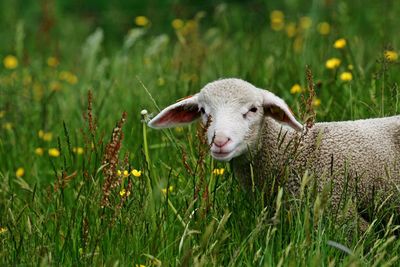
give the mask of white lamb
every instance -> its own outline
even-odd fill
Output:
[[[353,196],[357,197],[357,206],[352,207],[349,212],[350,216],[369,207],[374,198],[385,199],[399,208],[400,164],[400,116],[353,121],[317,123],[307,131],[303,127],[295,118],[284,101],[272,93],[255,87],[246,81],[231,78],[219,80],[209,83],[198,93],[182,100],[164,109],[149,122],[149,126],[155,128],[166,128],[189,123],[200,117],[204,125],[208,122],[207,136],[210,146],[211,154],[216,160],[232,161],[233,169],[237,177],[246,184],[251,184],[251,172],[253,172],[257,185],[261,185],[272,170],[283,174],[290,165],[289,181],[285,181],[289,190],[295,194],[299,192],[302,176],[306,170],[315,175],[320,190],[329,182],[332,186],[332,205],[337,208],[345,191]],[[369,224],[361,218],[361,229],[365,230]]]

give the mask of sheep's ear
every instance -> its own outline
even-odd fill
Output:
[[[264,90],[262,90],[263,98],[263,104],[265,115],[269,116],[273,118],[280,123],[285,124],[291,127],[297,131],[303,130],[303,127],[295,118],[287,105],[284,100],[280,98],[272,93]]]
[[[197,102],[198,98],[197,93],[196,95],[188,97],[178,101],[178,102],[167,107],[163,110],[147,124],[153,128],[168,128],[186,124],[190,123],[200,117],[199,107]]]

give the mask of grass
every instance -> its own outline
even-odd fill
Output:
[[[177,29],[171,28],[167,19],[160,25],[155,17],[151,26],[132,27],[125,36],[108,40],[108,33],[78,17],[68,21],[68,13],[58,9],[60,17],[53,32],[39,32],[38,42],[33,35],[34,17],[6,16],[9,41],[2,45],[0,57],[15,56],[17,67],[3,62],[0,72],[0,261],[3,265],[74,265],[167,266],[171,265],[202,266],[398,266],[400,243],[396,235],[397,225],[391,220],[383,222],[382,215],[392,212],[383,205],[372,219],[373,223],[367,233],[349,232],[350,224],[338,226],[329,209],[328,196],[314,192],[305,185],[310,178],[304,173],[304,190],[301,198],[293,198],[281,187],[276,194],[263,193],[259,188],[253,194],[242,187],[232,173],[229,165],[211,160],[197,125],[158,132],[147,127],[145,122],[161,108],[187,95],[194,94],[207,82],[223,77],[241,77],[260,87],[269,89],[285,99],[299,118],[305,109],[301,94],[290,94],[290,88],[297,83],[303,88],[307,87],[306,64],[312,69],[315,85],[317,122],[387,116],[399,113],[399,66],[397,60],[390,60],[384,56],[385,51],[398,51],[399,37],[396,26],[399,22],[400,5],[394,0],[381,4],[314,1],[310,3],[267,4],[262,2],[232,3],[206,6],[206,13],[183,13],[184,27]],[[269,16],[273,9],[284,10],[286,27],[292,21],[297,29],[291,38],[285,29],[273,31]],[[328,35],[320,35],[317,24],[326,20],[332,28]],[[342,61],[337,69],[326,69],[325,62],[334,56]],[[344,37],[348,43],[341,49],[333,48],[333,42]],[[340,77],[343,72],[352,72],[352,81],[343,81]],[[49,49],[44,49],[39,45],[48,37]],[[308,28],[304,15],[313,21]],[[223,173],[213,171],[223,168]]]

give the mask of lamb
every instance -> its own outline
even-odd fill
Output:
[[[231,161],[235,175],[245,184],[252,185],[250,172],[253,172],[256,185],[261,185],[272,170],[282,173],[290,165],[290,174],[286,184],[291,193],[299,194],[302,174],[307,170],[315,176],[317,186],[320,191],[330,182],[332,194],[331,198],[332,206],[337,209],[345,190],[357,198],[357,203],[347,211],[349,218],[354,218],[358,211],[364,211],[377,196],[382,201],[396,205],[397,210],[400,206],[399,195],[400,177],[400,116],[352,121],[315,123],[309,130],[296,120],[284,100],[268,91],[260,89],[241,79],[231,78],[214,81],[208,84],[198,93],[169,106],[163,110],[147,124],[153,128],[166,128],[191,123],[200,117],[203,124],[207,125],[207,136],[212,157],[222,161]],[[366,230],[368,222],[359,215],[360,230]]]

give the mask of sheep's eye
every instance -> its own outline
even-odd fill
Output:
[[[254,113],[257,112],[257,108],[256,107],[252,107],[249,111]]]
[[[205,110],[202,106],[200,109],[201,114],[205,114]]]

